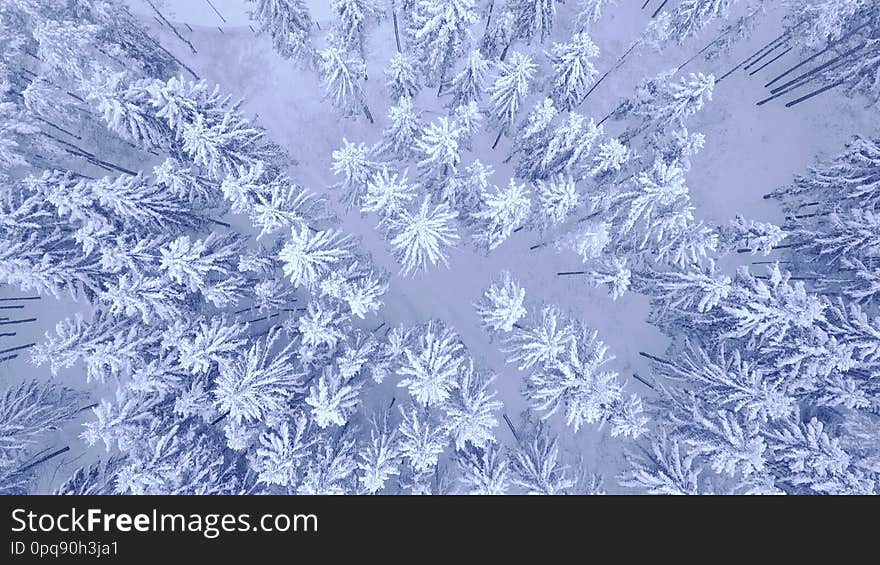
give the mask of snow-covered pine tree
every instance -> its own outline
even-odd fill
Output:
[[[303,374],[296,363],[292,343],[277,351],[275,347],[281,335],[281,331],[271,331],[265,339],[256,340],[241,358],[236,358],[222,366],[213,391],[214,403],[221,412],[228,415],[230,422],[237,424],[250,421],[262,421],[284,413],[287,400],[292,394],[303,391],[304,386],[301,381]]]
[[[512,332],[519,321],[526,316],[527,311],[524,305],[525,295],[525,289],[521,287],[508,271],[503,271],[497,281],[493,281],[489,288],[485,290],[481,298],[475,305],[478,314],[483,328],[491,332]]]
[[[469,53],[465,65],[453,78],[448,92],[452,96],[447,106],[454,108],[473,102],[477,102],[481,99],[489,71],[489,64],[479,50],[473,50]]]
[[[516,19],[512,11],[508,10],[504,10],[493,18],[488,29],[486,29],[481,39],[479,49],[486,59],[490,61],[502,61],[505,59],[510,47],[515,39],[516,29]]]
[[[487,329],[505,334],[505,347],[509,363],[518,364],[520,370],[529,370],[523,393],[534,411],[542,412],[542,420],[560,411],[564,413],[566,424],[576,432],[585,424],[603,424],[610,421],[612,435],[637,438],[646,433],[648,420],[644,415],[641,400],[634,395],[627,399],[623,395],[623,387],[616,372],[604,368],[613,358],[608,353],[608,348],[598,337],[597,332],[572,319],[555,306],[544,306],[540,312],[527,308],[522,313],[522,288],[506,273],[501,280],[503,287],[491,286],[477,307]],[[509,318],[507,322],[499,324],[495,313],[503,314]],[[514,311],[516,321],[508,323]]]
[[[464,351],[464,347],[459,336],[442,322],[433,320],[419,328],[421,332],[412,348],[408,348],[403,351],[403,358],[396,372],[402,378],[397,386],[407,388],[416,403],[422,406],[429,407],[440,405],[450,397],[452,390],[458,386],[458,379],[464,359],[462,355]]]
[[[8,386],[0,397],[0,490],[3,495],[26,494],[30,492],[38,465],[48,459],[33,447],[43,435],[71,419],[80,412],[85,395],[53,383],[40,383],[32,379],[17,386]]]
[[[474,495],[502,495],[507,493],[509,488],[509,482],[508,463],[498,448],[491,444],[484,449],[467,448],[456,453],[456,462],[459,473],[459,481],[462,486],[462,493]]]
[[[362,112],[371,124],[374,121],[363,91],[361,83],[365,76],[365,68],[363,63],[353,57],[342,46],[330,45],[319,52],[319,68],[323,83],[325,96],[331,100],[333,104],[347,115],[351,115]]]
[[[331,169],[334,174],[343,178],[334,188],[342,191],[340,198],[349,208],[359,206],[369,179],[378,169],[378,165],[373,159],[372,150],[363,143],[353,143],[344,138],[342,147],[333,151],[332,156],[333,161]]]
[[[515,149],[519,158],[516,169],[516,176],[521,178],[546,180],[560,174],[578,175],[588,170],[592,165],[594,147],[604,133],[604,129],[591,118],[587,120],[583,115],[570,111],[565,121],[557,125],[545,120],[556,114],[555,106],[544,105],[539,115],[544,117],[533,116],[526,127],[521,133]]]
[[[674,71],[668,71],[642,81],[637,88],[635,97],[623,102],[611,115],[617,119],[633,116],[639,121],[638,125],[631,126],[621,139],[625,142],[636,135],[647,132],[651,133],[664,131],[673,128],[683,127],[683,120],[702,109],[707,101],[711,101],[715,80],[714,76],[700,73],[693,73],[677,82],[673,81]]]
[[[576,19],[576,26],[579,31],[589,31],[590,27],[599,21],[609,8],[615,5],[618,0],[578,0],[578,11]]]
[[[536,184],[537,204],[532,223],[543,231],[562,224],[581,206],[583,199],[571,175],[565,175],[561,174],[547,181],[539,179]]]
[[[535,38],[542,42],[549,38],[553,31],[557,11],[556,0],[510,0],[509,7],[514,16],[516,36],[530,42]]]
[[[717,19],[724,19],[728,17],[731,6],[735,0],[682,0],[671,12],[671,24],[670,29],[672,38],[681,43],[697,34]]]
[[[401,273],[413,276],[416,272],[427,270],[429,263],[432,267],[440,263],[448,265],[447,251],[458,243],[459,236],[451,222],[457,217],[457,213],[451,210],[446,203],[432,204],[430,196],[425,196],[420,204],[414,203],[412,209],[403,211],[388,227],[389,242],[395,256],[401,264]]]
[[[384,16],[384,6],[377,0],[332,0],[331,7],[336,17],[334,35],[346,49],[355,51],[359,54],[361,61],[366,61],[366,43],[368,28]]]
[[[530,84],[535,74],[537,67],[529,56],[517,52],[512,53],[508,62],[499,64],[498,76],[490,87],[489,92],[492,106],[490,112],[490,116],[500,130],[494,143],[493,148],[497,145],[502,135],[510,132],[530,91]]]
[[[406,171],[399,175],[395,173],[390,173],[386,167],[374,175],[367,183],[367,188],[360,211],[376,213],[379,217],[381,226],[393,221],[405,211],[416,196],[415,187],[408,182]]]
[[[382,140],[377,149],[377,153],[383,157],[391,159],[401,159],[405,160],[415,156],[417,140],[424,127],[414,107],[412,99],[408,97],[401,97],[397,105],[389,107],[388,114],[388,124],[382,133]]]
[[[352,257],[352,237],[331,229],[314,232],[305,226],[298,229],[294,228],[289,239],[284,245],[277,256],[282,261],[284,273],[295,286],[313,287],[332,269],[337,268]]]
[[[425,186],[442,185],[450,175],[454,175],[461,160],[460,142],[463,133],[462,128],[456,121],[445,116],[441,116],[432,122],[426,127],[416,143],[421,158],[418,164],[420,177]]]
[[[476,0],[417,0],[412,16],[413,27],[409,32],[412,39],[410,47],[410,52],[420,54],[420,59],[423,65],[422,71],[428,85],[440,85],[441,89],[456,61],[464,51],[470,38],[470,26],[477,22]]]
[[[390,92],[391,100],[398,100],[402,98],[407,98],[411,99],[417,94],[420,89],[420,82],[418,73],[410,56],[397,52],[392,58],[385,72],[387,79],[386,86]]]
[[[591,60],[599,56],[599,49],[585,32],[573,34],[570,43],[554,43],[551,52],[551,61],[555,75],[551,95],[561,110],[570,110],[574,108],[586,97],[588,87],[595,81],[595,75],[598,73]]]
[[[480,449],[487,449],[496,442],[494,429],[499,423],[495,414],[503,407],[502,403],[495,399],[497,393],[488,389],[495,376],[487,376],[475,369],[473,361],[469,360],[461,369],[461,373],[458,383],[447,400],[442,404],[446,429],[457,450],[464,450],[469,446]]]
[[[470,215],[469,220],[474,230],[474,238],[479,246],[491,251],[502,243],[518,228],[524,225],[531,213],[532,203],[529,192],[524,183],[519,183],[511,179],[505,188],[495,186],[481,194],[481,203],[479,208]]]
[[[269,34],[272,38],[275,49],[281,55],[310,65],[315,60],[315,52],[312,43],[312,36],[314,24],[304,0],[249,0],[256,4],[250,14],[251,18],[260,23],[259,28],[261,32]]]

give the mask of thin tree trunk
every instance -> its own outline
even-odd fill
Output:
[[[812,61],[831,50],[832,46],[829,46],[822,50],[805,59],[772,79],[763,86],[768,88],[789,74]]]
[[[582,275],[587,274],[587,271],[565,271],[563,272],[557,272],[558,277],[559,276],[563,276]]]
[[[518,433],[506,413],[504,413],[503,418],[513,435],[515,439],[519,444],[520,438]]]
[[[767,44],[766,44],[754,53],[716,80],[716,84],[727,78],[740,68],[751,63],[754,58],[762,54],[766,50],[775,48],[776,44],[782,40],[788,37],[790,32],[785,32]]]
[[[397,15],[395,10],[392,14],[393,21],[393,25],[395,36],[396,46],[398,53],[402,53],[401,45]]]
[[[29,318],[25,319],[15,320],[4,321],[0,322],[0,325],[11,325],[23,323],[33,322],[37,320],[37,318]]]
[[[611,73],[621,67],[630,53],[642,42],[636,40],[628,49],[617,61],[614,66],[604,73],[597,82],[595,82],[585,95],[582,100],[575,105],[575,108],[581,105],[593,92]]]
[[[789,74],[806,64],[812,61],[831,50],[836,46],[856,33],[868,25],[869,24],[863,24],[845,36],[831,43],[825,48],[797,64],[771,80],[771,81],[764,85],[765,87],[769,87]]]
[[[642,5],[641,9],[644,10],[651,1],[652,0],[645,0],[644,4]]]
[[[62,144],[76,151],[81,156],[85,157],[94,163],[104,167],[105,168],[110,168],[133,176],[137,174],[136,172],[121,166],[103,160],[99,158],[92,153],[85,150],[73,144],[52,135],[44,131],[40,131],[41,134]]]
[[[371,112],[366,102],[362,100],[361,102],[363,110],[364,113],[367,118],[371,124],[374,124],[374,120]]]
[[[498,133],[494,142],[491,149],[495,149],[500,141],[501,138],[505,130],[501,129]]]
[[[658,7],[652,15],[651,17],[654,18],[659,15],[659,14],[663,9],[668,2],[668,0],[663,0],[662,4]]]
[[[189,47],[193,54],[197,54],[196,50],[190,41],[182,36],[171,22],[161,13],[152,0],[145,0],[150,7],[155,11],[161,23],[168,26],[174,34],[177,37]]]
[[[40,300],[42,296],[30,296],[28,297],[24,297],[4,298],[0,298],[0,301],[11,301],[32,300]]]
[[[18,351],[32,347],[36,345],[36,343],[32,343],[24,345],[18,346],[12,348],[8,348],[4,350],[0,350],[0,354],[4,354],[11,353],[17,351]]]
[[[639,355],[659,363],[670,366],[675,366],[673,362],[650,354],[645,352],[639,351]]]
[[[695,60],[702,55],[719,41],[721,40],[721,35],[714,40],[708,44],[694,55],[688,59],[678,67],[677,66],[676,72],[680,71],[686,66]]]
[[[786,39],[790,36],[790,30],[787,30],[763,46],[750,56],[741,63],[741,65],[746,65],[751,63],[754,58],[760,55],[765,51],[776,46],[777,44]]]
[[[619,106],[610,112],[597,123],[597,126],[601,125],[610,118],[616,112],[621,109],[624,105],[622,102]]]
[[[505,47],[502,52],[500,56],[500,61],[502,62],[504,61],[506,57],[510,47],[512,46],[514,39],[511,39],[510,41]]]
[[[162,46],[161,44],[150,36],[146,35],[147,38],[153,43],[162,51],[178,64],[192,75],[196,80],[200,80],[200,78],[189,66],[184,63],[173,54]]]
[[[649,388],[653,390],[656,390],[655,386],[651,384],[636,373],[633,373],[633,377]]]
[[[764,64],[748,74],[752,76],[764,69],[784,56],[791,51],[792,51],[793,47],[790,47],[784,51]]]
[[[757,106],[761,106],[771,101],[786,95],[807,85],[817,78],[817,75],[813,75],[802,79],[797,83],[786,89],[778,92],[756,103]],[[841,61],[825,70],[826,72],[834,70],[846,64],[848,61]]]
[[[446,73],[445,68],[441,73],[437,93],[437,94],[438,99],[441,95],[444,86]]]
[[[205,0],[208,4],[213,10],[221,19],[223,23],[227,23],[227,21],[224,17],[214,5],[210,0]]]
[[[490,0],[490,3],[488,8],[487,17],[485,28],[485,31],[488,31],[490,24],[492,18],[495,0]]]
[[[229,410],[218,417],[210,423],[210,426],[214,426],[222,421],[229,415]]]
[[[98,403],[94,403],[89,405],[88,405],[81,408],[77,410],[77,414],[97,407],[100,405]]]
[[[41,458],[18,469],[16,472],[22,472],[30,469],[49,460],[70,450],[69,446],[64,446],[66,447],[60,449]]]
[[[82,137],[64,128],[57,125],[50,121],[45,119],[38,115],[32,114],[34,118],[78,140],[82,140]]]
[[[774,94],[808,77],[813,76],[841,60],[842,60],[863,48],[866,44],[862,44],[834,58],[811,70],[804,73],[784,84],[771,90],[771,93]]]
[[[842,79],[835,82],[812,92],[793,101],[789,102],[785,105],[788,108],[792,107],[803,102],[821,94],[827,91],[835,88],[845,83],[846,81]],[[800,217],[808,217],[806,216],[797,216]],[[817,213],[812,215],[818,215]]]
[[[776,44],[751,61],[742,68],[745,70],[747,70],[762,60],[774,51],[780,47],[786,44],[784,41]]]

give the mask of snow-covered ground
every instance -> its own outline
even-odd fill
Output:
[[[389,97],[383,85],[383,69],[395,50],[391,21],[384,22],[368,43],[368,101],[377,123],[342,119],[329,102],[322,101],[317,75],[301,70],[274,53],[268,38],[254,34],[247,19],[248,2],[235,0],[188,0],[153,2],[174,23],[199,52],[194,55],[154,15],[145,0],[129,0],[132,7],[168,48],[202,77],[245,101],[246,114],[254,115],[276,141],[287,147],[298,163],[292,172],[295,180],[317,192],[327,192],[336,181],[330,170],[331,153],[343,140],[376,142],[384,124]],[[522,282],[531,298],[561,305],[597,329],[616,357],[615,367],[624,377],[648,369],[638,351],[663,352],[666,338],[646,322],[648,299],[632,294],[613,302],[603,289],[591,289],[581,278],[556,276],[559,271],[577,270],[581,263],[573,253],[558,253],[547,247],[530,252],[537,235],[523,230],[487,256],[463,245],[450,256],[450,269],[435,269],[411,278],[396,275],[398,267],[375,228],[375,218],[344,211],[341,204],[336,211],[343,217],[342,228],[357,235],[379,265],[394,274],[380,319],[394,325],[441,317],[459,332],[474,358],[499,374],[496,384],[507,413],[514,414],[525,406],[519,392],[522,374],[504,363],[502,353],[479,326],[473,304],[492,277],[508,269]],[[761,199],[763,194],[785,183],[819,157],[835,153],[852,134],[878,130],[880,116],[862,107],[861,103],[832,92],[790,109],[777,102],[758,107],[754,103],[765,97],[764,81],[800,59],[794,51],[752,77],[740,70],[717,86],[713,101],[691,121],[691,129],[706,134],[706,147],[695,159],[687,181],[700,218],[723,223],[738,214],[758,220],[777,221],[781,215],[773,202]],[[704,46],[713,33],[711,29],[699,38],[657,54],[642,54],[632,58],[597,89],[580,111],[600,119],[631,93],[638,79],[678,65]],[[603,72],[632,43],[652,14],[631,0],[616,4],[591,32],[602,53],[596,66]],[[580,452],[589,470],[605,475],[608,490],[617,491],[613,478],[620,470],[623,442],[609,438],[605,432],[587,428],[568,440],[567,448]],[[779,22],[772,17],[764,21],[752,39],[742,43],[730,54],[710,63],[698,58],[686,70],[722,74],[780,33]],[[26,307],[28,314],[39,319],[25,331],[32,336],[51,329],[56,321],[81,308],[79,304],[46,298]],[[43,486],[51,489],[75,462],[91,455],[76,437],[76,424],[60,432],[55,443],[71,445],[71,452],[54,464]],[[505,183],[512,166],[503,164],[508,141],[491,150],[495,132],[485,131],[473,143],[481,159],[496,168],[495,183]],[[6,380],[35,372],[24,356],[0,368]],[[560,7],[558,37],[571,33],[573,1]],[[313,14],[323,27],[329,23],[328,1],[312,1]],[[423,91],[415,105],[429,111],[441,111],[433,92]],[[647,395],[650,391],[630,377],[629,389]],[[111,384],[93,394],[112,394]]]

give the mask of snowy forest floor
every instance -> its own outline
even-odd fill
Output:
[[[580,262],[575,253],[559,253],[550,247],[530,251],[540,235],[524,229],[487,256],[464,244],[451,255],[449,269],[437,269],[409,278],[397,275],[398,268],[375,226],[375,218],[345,211],[334,194],[328,194],[342,220],[341,228],[361,238],[361,244],[381,267],[393,274],[380,318],[367,321],[367,325],[413,323],[440,317],[459,333],[475,360],[498,374],[495,386],[511,418],[526,406],[520,395],[521,373],[504,363],[503,355],[479,325],[473,305],[491,279],[504,269],[512,272],[532,298],[562,306],[596,329],[616,357],[615,368],[624,377],[649,370],[639,351],[662,353],[666,338],[646,322],[648,299],[631,294],[613,302],[603,289],[591,289],[581,278],[556,276],[559,271],[579,270]],[[367,50],[368,67],[367,100],[377,123],[342,119],[329,102],[323,101],[317,74],[299,69],[273,52],[270,40],[249,29],[244,0],[212,1],[217,11],[205,0],[167,1],[162,12],[196,48],[196,55],[155,17],[144,0],[128,1],[165,46],[203,78],[244,101],[244,110],[297,160],[290,176],[313,192],[328,193],[336,181],[330,169],[331,153],[343,140],[376,142],[385,124],[384,111],[391,101],[384,85],[383,70],[396,49],[390,19],[372,34]],[[725,224],[737,214],[756,220],[779,222],[780,213],[774,202],[761,199],[764,194],[789,181],[818,158],[836,153],[853,134],[877,131],[880,115],[832,91],[789,109],[781,99],[757,108],[755,103],[766,96],[764,82],[801,59],[794,50],[753,76],[740,69],[716,87],[714,98],[688,125],[706,136],[706,146],[695,159],[687,180],[699,219]],[[713,28],[682,46],[669,47],[663,53],[632,56],[620,70],[610,75],[579,110],[597,120],[616,107],[640,79],[680,65],[713,38]],[[591,36],[602,51],[596,66],[603,72],[628,48],[651,16],[652,9],[641,10],[642,0],[621,0],[592,28]],[[581,454],[586,469],[604,476],[607,491],[620,492],[614,477],[621,471],[623,444],[602,431],[588,428],[575,435],[563,435],[563,447]],[[50,492],[74,469],[101,453],[103,446],[88,449],[78,437],[80,423],[74,422],[58,432],[54,444],[70,446],[70,451],[46,465],[38,492]],[[780,33],[780,23],[772,17],[765,19],[752,38],[737,45],[733,52],[711,62],[698,58],[685,69],[720,76]],[[60,320],[84,308],[81,304],[46,297],[28,304],[24,311],[38,320],[19,333],[24,342],[37,341]],[[505,184],[513,165],[504,164],[509,140],[503,139],[496,150],[490,149],[496,133],[488,128],[474,140],[474,152],[495,169],[494,183]],[[49,379],[23,355],[0,368],[7,383],[30,376]],[[433,91],[425,89],[414,102],[429,121],[446,110]],[[92,401],[113,393],[114,385],[87,385],[75,370],[64,373],[65,382],[78,389],[91,388]],[[561,5],[555,38],[569,37],[575,1]],[[312,13],[323,29],[328,24],[328,2],[312,1]],[[651,391],[630,377],[626,387],[648,397]],[[610,121],[605,130],[614,133],[621,127]],[[756,259],[744,254],[738,258],[745,263]],[[511,432],[505,428],[498,431],[503,438]]]

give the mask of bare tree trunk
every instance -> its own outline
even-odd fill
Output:
[[[81,136],[80,136],[62,127],[57,125],[50,121],[45,119],[38,115],[32,114],[33,117],[42,122],[78,140],[82,140]]]
[[[200,80],[200,78],[191,68],[181,61],[173,54],[166,49],[157,41],[148,35],[145,36],[157,46],[157,47],[191,74],[196,80]]]
[[[663,0],[662,4],[658,7],[652,15],[651,17],[654,18],[658,16],[668,2],[668,0]]]
[[[806,72],[777,88],[770,90],[774,94],[803,79],[814,75],[826,69],[839,61],[840,61],[862,49],[866,44],[864,43],[834,58],[811,70]]]
[[[224,17],[214,5],[210,0],[205,0],[208,4],[213,10],[221,19],[223,23],[227,23],[227,21]]]
[[[746,70],[758,63],[767,56],[774,51],[780,47],[785,45],[787,42],[783,41],[773,45],[768,49],[764,51],[758,56],[748,62],[748,64],[744,65],[743,69]]]
[[[503,418],[511,431],[514,437],[517,442],[520,442],[520,438],[518,433],[511,421],[506,413],[504,413]]]
[[[620,105],[610,112],[595,125],[599,126],[601,125],[610,118],[619,110],[625,105],[622,102]]]
[[[175,36],[183,42],[189,47],[193,54],[197,54],[196,50],[190,41],[182,36],[171,22],[161,13],[152,0],[145,0],[148,5],[155,11],[161,23],[169,27]]]
[[[392,14],[393,21],[393,25],[395,36],[396,46],[398,53],[402,52],[401,45],[397,15],[395,10]]]
[[[0,350],[0,354],[12,353],[13,352],[25,349],[32,347],[36,345],[36,343],[32,343],[28,344],[5,349],[4,350]]]
[[[120,172],[134,176],[137,172],[101,159],[92,153],[85,150],[73,144],[58,138],[41,130],[41,134],[62,144],[70,148],[75,151],[75,153],[87,159],[94,164]]]
[[[486,25],[485,26],[485,31],[488,31],[493,14],[493,12],[495,0],[490,0],[490,2],[487,13]]]
[[[821,94],[827,91],[837,87],[845,83],[845,80],[842,79],[812,92],[793,101],[789,102],[785,105],[788,108],[792,107],[803,102]],[[808,216],[798,216],[799,218]],[[812,215],[818,215],[817,213]]]
[[[641,42],[636,40],[628,49],[617,61],[614,66],[604,73],[597,82],[596,81],[585,95],[582,100],[574,106],[577,107],[581,105],[593,92],[611,73],[621,67],[629,55]]]
[[[446,72],[445,69],[444,69],[440,76],[437,94],[438,99],[441,95],[444,85]]]
[[[492,149],[495,149],[500,141],[501,138],[504,132],[504,128],[500,129],[492,146]]]
[[[511,47],[514,40],[512,38],[510,41],[505,47],[502,52],[500,56],[500,61],[504,61],[506,57],[510,47]]]
[[[762,54],[765,50],[775,48],[776,44],[789,36],[790,32],[787,31],[763,46],[747,58],[716,80],[716,84],[727,78],[737,70],[743,67],[743,66],[751,64],[752,60],[756,57]]]
[[[771,101],[786,95],[805,86],[817,78],[817,74],[812,76],[809,76],[800,80],[791,86],[757,102],[756,105],[761,106]],[[845,61],[841,61],[824,70],[828,72],[832,71],[848,63]]]
[[[656,390],[655,386],[651,384],[643,378],[636,373],[633,373],[633,377],[649,388],[653,390]]]
[[[784,56],[791,51],[792,51],[793,47],[789,47],[781,53],[764,64],[748,74],[752,76],[764,69]]]
[[[797,64],[771,80],[771,81],[764,85],[765,87],[769,87],[789,74],[806,64],[812,61],[831,50],[837,45],[844,41],[868,25],[869,24],[863,24],[843,37],[831,43],[825,48]]]
[[[16,324],[23,323],[33,322],[37,320],[37,318],[28,318],[26,319],[14,320],[4,321],[0,322],[0,325],[12,325]]]
[[[17,472],[23,472],[49,460],[70,450],[69,446],[64,446],[66,447],[60,449],[41,458],[18,469]]]
[[[659,363],[670,366],[675,366],[674,363],[668,360],[640,351],[639,355]]]

